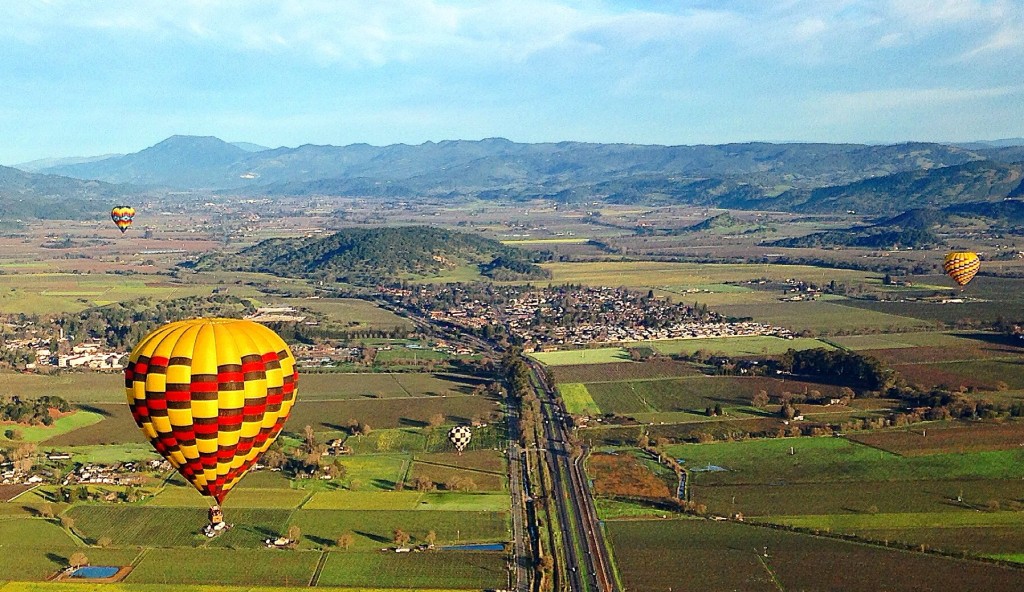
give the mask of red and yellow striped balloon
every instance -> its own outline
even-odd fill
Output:
[[[296,399],[298,376],[290,349],[272,329],[251,321],[220,318],[200,318],[169,323],[153,331],[142,340],[131,353],[125,373],[127,397],[134,419],[157,451],[203,494],[213,497],[219,503],[279,435]]]
[[[111,211],[111,217],[113,221],[123,234],[132,224],[135,213],[134,207],[129,206],[115,206]]]
[[[947,254],[944,260],[943,268],[946,274],[950,276],[961,288],[971,281],[980,269],[980,260],[976,253],[970,252],[952,252]]]

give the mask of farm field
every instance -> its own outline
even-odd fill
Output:
[[[347,330],[355,332],[369,330],[389,330],[396,327],[405,330],[411,329],[412,323],[408,320],[381,308],[366,300],[347,298],[327,298],[309,299],[287,298],[280,300],[282,304],[311,311],[324,316],[325,320]]]
[[[444,415],[449,421],[468,424],[476,416],[486,417],[499,409],[497,401],[485,396],[460,395],[456,396],[419,397],[414,400],[393,398],[375,399],[362,399],[321,401],[316,404],[295,406],[286,424],[285,430],[299,433],[306,424],[318,431],[340,432],[351,418],[369,424],[372,428],[425,427],[431,416],[439,413]]]
[[[560,383],[556,388],[559,395],[562,399],[567,412],[574,415],[599,415],[601,410],[592,397],[585,384],[578,383]]]
[[[955,351],[971,350],[971,357],[991,357],[981,355],[986,351],[1011,353],[1020,352],[1023,348],[1016,347],[1013,342],[998,334],[981,332],[965,332],[961,333],[924,331],[918,332],[838,336],[830,338],[830,342],[844,348],[856,351],[913,348],[951,348]]]
[[[132,417],[126,401],[111,404],[101,403],[92,405],[78,404],[79,408],[100,416],[101,421],[87,425],[66,433],[56,434],[42,441],[45,446],[91,446],[109,444],[134,443],[145,443],[148,447],[148,442],[143,435]]]
[[[166,299],[210,294],[217,284],[173,283],[168,276],[139,274],[131,276],[99,273],[85,274],[43,272],[39,273],[21,273],[14,275],[0,275],[0,313],[46,314],[56,312],[76,312],[92,306],[98,306],[144,297]],[[259,293],[254,288],[238,286],[232,289],[233,294],[255,296]]]
[[[735,337],[657,341],[640,342],[651,346],[663,355],[691,354],[700,350],[707,352],[736,357],[751,356],[765,356],[782,354],[790,349],[799,350],[819,348],[834,349],[834,347],[817,339],[805,338],[784,339],[772,336],[741,336]]]
[[[471,393],[476,383],[470,379],[449,375],[440,375],[421,373],[301,373],[299,384],[299,395],[302,400],[342,400],[366,398],[421,397],[446,396]]]
[[[703,412],[706,407],[717,404],[737,406],[749,406],[751,400],[757,391],[764,390],[770,395],[777,396],[784,392],[802,393],[817,390],[826,395],[836,393],[839,387],[808,382],[759,377],[707,376],[694,376],[681,378],[589,383],[584,386],[602,412],[626,414],[658,412]]]
[[[121,403],[125,401],[124,376],[119,372],[67,372],[56,375],[48,375],[0,372],[0,396],[19,396],[29,398],[35,398],[46,395],[58,396],[72,403]]]
[[[975,562],[870,546],[832,539],[738,524],[696,520],[614,520],[605,522],[624,585],[631,590],[667,590],[670,586],[673,591],[742,590],[773,592],[781,588],[786,590],[913,591],[960,589],[1017,590],[1024,578],[1019,570]],[[845,569],[822,569],[822,557],[828,557],[829,565],[844,565]],[[693,569],[694,565],[715,566],[711,569]],[[768,557],[762,556],[766,547]]]
[[[619,262],[547,263],[541,266],[551,271],[555,282],[580,283],[587,285],[618,286],[647,289],[668,286],[678,289],[683,286],[699,287],[731,281],[742,281],[763,278],[778,280],[794,279],[818,282],[834,279],[838,282],[859,282],[871,277],[880,282],[881,275],[868,272],[797,265],[722,264],[672,263],[666,262],[623,261]]]
[[[480,589],[497,589],[505,587],[509,581],[504,553],[497,552],[441,551],[397,555],[377,552],[359,552],[338,551],[330,553],[318,583],[327,586],[375,586],[407,589],[442,585],[453,588]]]
[[[646,379],[667,378],[696,375],[702,374],[698,367],[689,363],[660,358],[643,362],[623,362],[603,364],[581,365],[560,365],[551,369],[555,379],[556,383],[582,383]]]
[[[726,471],[704,472],[694,477],[694,486],[785,482],[798,483],[868,481],[910,481],[938,479],[1019,479],[1024,477],[1024,449],[979,452],[970,454],[940,454],[916,457],[903,457],[844,439],[845,438],[792,438],[668,446],[668,453],[685,461],[686,468],[701,468],[709,465],[721,467]]]
[[[21,435],[18,439],[30,442],[38,442],[62,435],[103,421],[106,417],[100,413],[79,409],[58,418],[49,426],[39,425],[27,426],[8,424],[0,424],[5,433],[7,425]],[[7,440],[5,436],[0,435],[0,442]]]
[[[754,305],[728,305],[717,307],[716,311],[727,316],[740,317],[750,317],[757,321],[787,328],[794,331],[810,331],[819,335],[832,335],[840,333],[872,332],[876,331],[891,332],[928,329],[933,327],[932,323],[917,318],[890,313],[855,308],[845,305],[848,301],[832,301],[780,302]]]
[[[926,424],[906,429],[898,429],[868,432],[861,434],[850,434],[847,439],[907,457],[928,455],[1018,449],[1024,441],[1024,421],[1009,421],[997,423],[976,423]]]
[[[125,580],[125,584],[228,584],[254,586],[286,586],[307,585],[320,558],[320,554],[314,552],[237,549],[228,550],[175,548],[149,552]],[[181,566],[170,570],[169,566]]]
[[[629,353],[624,348],[618,347],[597,348],[529,353],[528,356],[547,366],[602,364],[630,361]]]

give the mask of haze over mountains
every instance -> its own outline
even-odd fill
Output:
[[[206,191],[243,195],[303,195],[326,194],[369,197],[453,199],[552,199],[567,202],[607,201],[612,203],[663,204],[696,204],[731,208],[821,212],[853,209],[863,213],[896,214],[912,207],[941,207],[970,202],[993,202],[1024,194],[1024,142],[1006,140],[956,145],[917,142],[893,145],[766,143],[684,146],[667,146],[568,142],[528,144],[497,138],[404,145],[299,146],[268,149],[253,144],[225,142],[215,137],[174,136],[139,152],[96,159],[27,163],[37,170],[32,174],[0,167],[0,209],[13,198],[58,201],[68,197],[101,199],[145,190]]]

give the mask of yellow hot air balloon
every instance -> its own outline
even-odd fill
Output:
[[[156,450],[202,493],[222,503],[226,495],[278,436],[296,400],[298,376],[290,349],[272,329],[251,321],[221,318],[200,318],[169,323],[149,333],[132,351],[125,373],[127,399],[135,420]]]
[[[943,268],[946,274],[950,276],[961,288],[971,281],[980,269],[980,260],[976,253],[970,252],[952,252],[947,254],[944,260]]]
[[[129,206],[115,206],[111,211],[111,217],[113,221],[123,234],[132,224],[135,213],[134,207]]]

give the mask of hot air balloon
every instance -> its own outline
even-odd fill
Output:
[[[944,260],[943,269],[961,288],[971,281],[978,271],[980,267],[980,261],[977,255],[972,252],[952,252],[947,254]]]
[[[134,208],[130,206],[115,206],[111,211],[111,217],[113,221],[123,234],[132,224],[133,218],[135,214]]]
[[[452,443],[460,454],[463,451],[470,441],[472,436],[471,427],[463,425],[453,427],[448,433],[448,438]]]
[[[296,400],[298,377],[291,352],[282,339],[270,329],[252,321],[221,318],[200,318],[169,323],[149,333],[132,351],[125,372],[126,394],[133,417],[153,446],[196,489],[220,503],[278,436]]]

